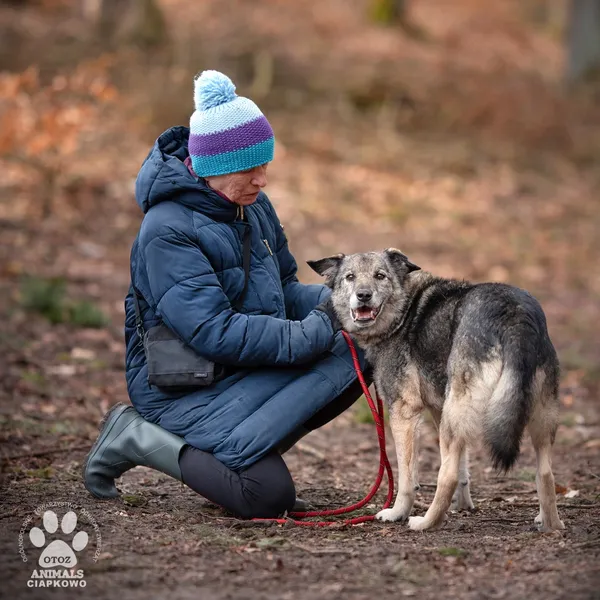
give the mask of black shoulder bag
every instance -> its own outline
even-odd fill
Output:
[[[147,361],[149,384],[168,391],[180,390],[184,391],[189,389],[211,385],[225,376],[225,366],[217,364],[199,355],[176,334],[163,323],[146,330],[144,329],[139,302],[141,296],[137,290],[133,287],[133,296],[136,315],[136,326],[138,335],[143,345]],[[235,310],[240,311],[247,290],[249,277],[251,250],[250,227],[246,225],[243,238],[243,251],[244,287],[234,306]]]

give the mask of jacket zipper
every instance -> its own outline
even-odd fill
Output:
[[[270,255],[273,256],[273,253],[267,240],[268,239],[263,239],[263,241],[266,247],[269,252]]]

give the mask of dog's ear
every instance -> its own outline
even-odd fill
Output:
[[[420,269],[420,267],[410,261],[406,255],[396,248],[389,248],[383,251],[389,262],[398,275],[401,282],[407,274]]]
[[[307,264],[316,272],[320,275],[326,277],[328,282],[333,281],[345,256],[344,254],[339,254],[314,261],[307,261]]]

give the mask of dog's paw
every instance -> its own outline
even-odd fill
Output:
[[[411,513],[414,502],[414,495],[401,493],[399,492],[394,503],[393,507],[382,510],[375,515],[378,520],[390,522],[391,521],[406,521]]]
[[[453,500],[452,506],[452,510],[459,511],[471,511],[475,510],[475,507],[469,493],[462,492],[457,494]]]
[[[534,520],[537,530],[542,533],[549,533],[555,531],[564,530],[565,526],[562,520],[558,519],[555,523],[546,523],[541,520],[538,522],[536,516],[536,520]]]
[[[413,516],[408,519],[408,524],[409,528],[416,531],[420,531],[428,529],[425,517],[421,516]]]
[[[408,519],[408,524],[409,528],[416,531],[420,531],[429,530],[431,531],[436,530],[442,527],[447,518],[448,517],[443,518],[440,523],[432,523],[427,520],[427,516],[413,516]]]
[[[562,520],[561,521],[557,513],[554,518],[545,518],[544,514],[540,511],[534,520],[535,528],[540,532],[546,533],[548,532],[562,530],[566,528]]]
[[[457,511],[471,511],[475,509],[470,492],[469,480],[465,480],[467,481],[459,482],[452,499],[452,510]]]
[[[408,518],[402,514],[404,513],[393,508],[387,508],[389,509],[384,509],[378,512],[375,516],[376,519],[385,522],[405,521]]]

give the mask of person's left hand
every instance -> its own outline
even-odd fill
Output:
[[[316,306],[314,310],[319,310],[327,315],[331,323],[334,334],[338,332],[343,329],[342,325],[338,318],[336,313],[333,307],[333,304],[330,297],[325,301]]]

